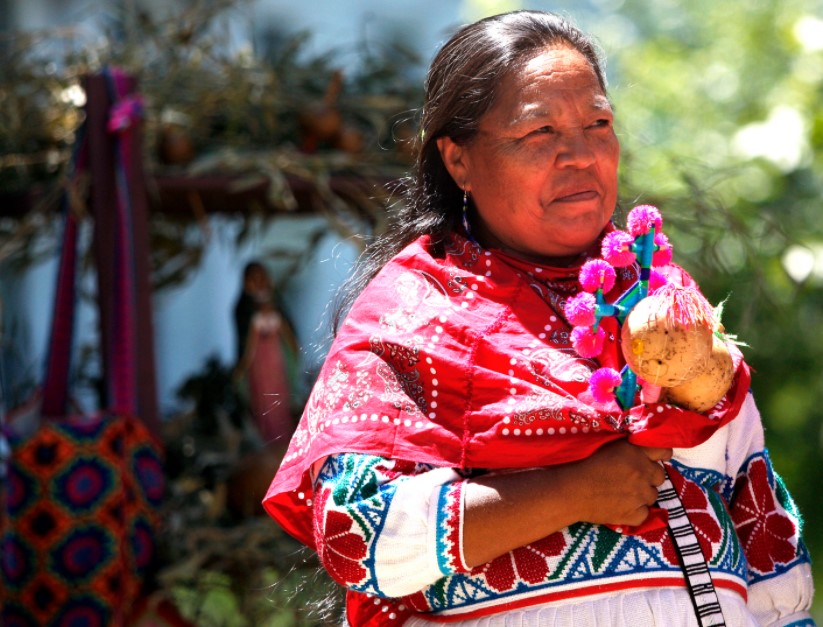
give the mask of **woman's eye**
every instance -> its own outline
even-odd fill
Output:
[[[550,126],[547,125],[534,130],[531,134],[539,135],[540,134],[550,134],[554,132],[554,128]]]
[[[591,128],[598,128],[609,127],[611,124],[611,120],[606,118],[602,119],[600,119],[595,121],[595,122],[590,125]]]

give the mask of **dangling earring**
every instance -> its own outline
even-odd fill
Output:
[[[468,192],[464,189],[463,197],[462,214],[462,222],[465,232],[467,236],[468,240],[477,245],[477,242],[473,236],[471,230],[468,219]]]

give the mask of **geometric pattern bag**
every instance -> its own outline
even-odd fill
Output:
[[[74,319],[78,221],[65,193],[63,237],[45,378],[39,395],[42,406],[37,426],[26,433],[16,432],[12,421],[7,432],[10,449],[0,507],[0,624],[9,627],[37,625],[104,627],[127,624],[156,551],[156,534],[160,524],[159,511],[165,492],[161,446],[138,413],[141,381],[133,374],[140,342],[133,332],[136,313],[134,224],[123,174],[130,152],[128,112],[137,113],[139,100],[129,94],[133,86],[121,74],[109,71],[103,75],[110,97],[110,126],[125,123],[125,131],[107,138],[113,149],[119,200],[104,208],[111,213],[116,254],[106,271],[113,281],[98,291],[101,310],[104,298],[115,315],[107,322],[101,312],[101,346],[117,354],[104,356],[104,377],[108,388],[107,409],[91,417],[67,413],[69,364]],[[89,154],[87,125],[80,132],[73,160],[71,181],[86,168]],[[97,255],[98,273],[102,259]]]
[[[155,534],[159,521],[156,515],[164,494],[160,451],[140,420],[131,416],[102,414],[94,418],[72,417],[44,422],[31,437],[11,442],[12,455],[7,474],[6,516],[2,540],[2,580],[0,625],[61,625],[105,626],[127,624],[128,614],[140,594],[142,581],[154,555]]]

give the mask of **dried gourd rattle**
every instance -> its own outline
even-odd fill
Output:
[[[639,390],[644,402],[667,401],[697,412],[707,412],[722,399],[732,384],[735,368],[727,343],[732,340],[724,335],[715,310],[696,287],[675,285],[653,267],[668,265],[672,257],[672,250],[667,237],[661,232],[662,218],[657,208],[642,204],[629,213],[627,223],[629,232],[616,230],[606,235],[602,244],[602,259],[589,260],[581,269],[579,279],[583,290],[567,302],[564,309],[568,319],[573,324],[572,343],[582,357],[592,358],[602,354],[606,333],[600,323],[604,317],[614,317],[620,326],[620,344],[626,364],[620,372],[605,366],[592,373],[590,390],[595,400],[604,403],[615,400],[623,410],[633,406]],[[640,278],[613,303],[607,303],[604,297],[616,284],[616,267],[628,266],[636,262],[640,265]]]

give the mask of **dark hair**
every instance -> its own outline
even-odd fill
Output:
[[[462,211],[462,191],[452,179],[441,158],[436,139],[449,137],[459,144],[470,141],[477,132],[480,118],[491,108],[503,79],[547,48],[565,46],[579,51],[590,63],[604,92],[606,83],[601,57],[594,41],[567,20],[555,14],[538,11],[515,11],[486,18],[460,28],[440,50],[431,63],[425,85],[425,94],[416,149],[416,164],[411,176],[403,182],[405,188],[402,201],[394,208],[396,212],[387,231],[368,247],[356,275],[344,286],[346,290],[334,321],[336,329],[345,312],[359,293],[387,261],[412,241],[425,234],[431,235],[435,254],[442,254],[445,237],[459,225]]]
[[[244,281],[248,279],[252,274],[252,273],[261,271],[267,273],[265,266],[260,262],[256,260],[253,260],[246,263],[244,267],[242,276]]]

